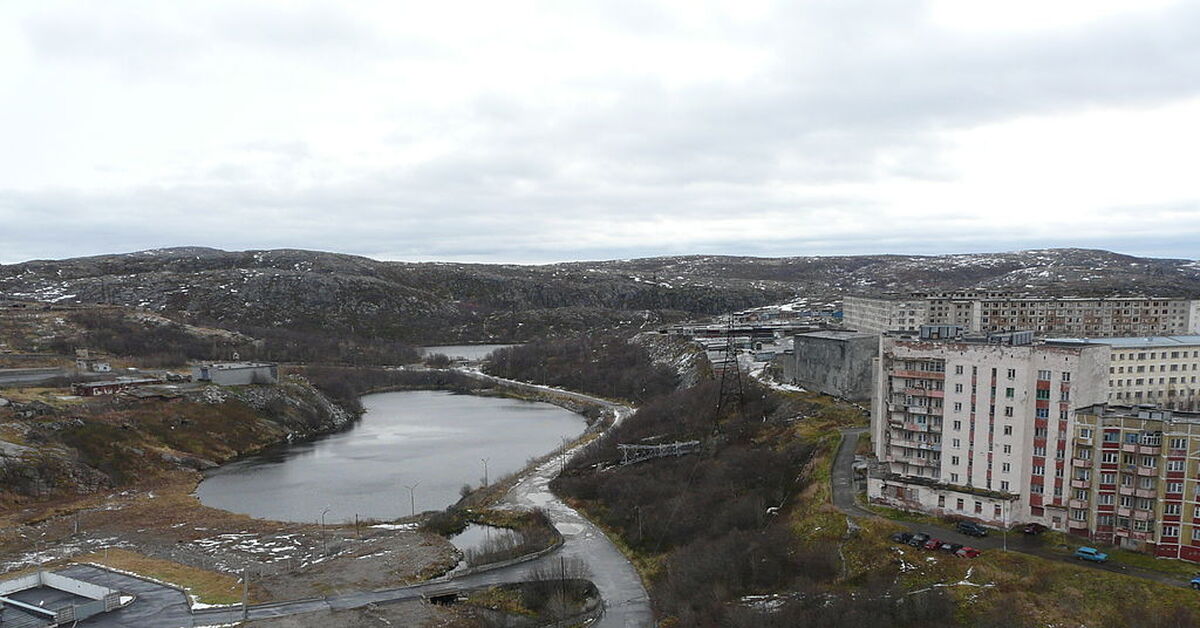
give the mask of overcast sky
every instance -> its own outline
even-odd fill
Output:
[[[186,245],[236,249],[293,247],[355,253],[382,259],[529,262],[701,253],[768,255],[975,252],[1054,246],[1087,246],[1162,257],[1200,257],[1200,3],[1151,0],[860,1],[654,0],[424,2],[70,2],[5,0],[0,6],[0,263]]]

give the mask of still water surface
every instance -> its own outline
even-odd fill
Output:
[[[511,344],[485,344],[481,345],[455,345],[429,346],[421,347],[421,351],[423,355],[441,353],[453,359],[481,360],[496,349],[515,346]]]
[[[376,393],[361,398],[367,413],[352,429],[312,441],[281,446],[213,470],[198,486],[197,495],[205,505],[262,518],[310,522],[319,521],[324,510],[326,522],[353,521],[355,515],[365,518],[392,519],[411,514],[408,486],[417,485],[413,493],[416,511],[442,509],[458,500],[462,484],[480,485],[486,457],[490,480],[523,468],[529,459],[548,453],[560,445],[562,437],[574,438],[587,427],[581,416],[549,404],[430,391]]]

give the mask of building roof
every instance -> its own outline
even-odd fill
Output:
[[[221,370],[231,370],[257,368],[267,368],[276,366],[275,364],[267,363],[232,362],[226,363],[212,363],[199,365],[197,367]]]
[[[1118,405],[1102,403],[1076,409],[1077,414],[1086,414],[1102,417],[1135,418],[1153,420],[1162,420],[1174,422],[1200,423],[1200,412],[1168,409],[1153,405]]]
[[[1193,346],[1200,345],[1200,335],[1177,335],[1173,336],[1146,336],[1124,337],[1086,338],[1055,338],[1047,339],[1048,342],[1079,344],[1104,344],[1119,348],[1139,348]]]
[[[862,338],[877,338],[880,334],[874,333],[845,330],[821,330],[796,334],[796,336],[837,340],[846,340]]]

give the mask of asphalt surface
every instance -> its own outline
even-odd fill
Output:
[[[996,551],[1014,551],[1094,569],[1107,571],[1150,580],[1169,585],[1187,587],[1188,581],[1177,576],[1127,566],[1115,561],[1096,563],[1082,561],[1047,548],[1038,537],[1010,531],[1006,537],[1002,532],[991,530],[987,537],[977,537],[961,534],[952,527],[895,520],[913,532],[923,532],[945,542],[962,544],[983,550]],[[842,429],[843,438],[835,458],[834,466],[831,471],[832,501],[837,508],[846,514],[856,517],[880,517],[880,515],[864,508],[859,504],[853,484],[853,464],[859,438],[866,428]],[[1086,540],[1080,540],[1080,545],[1086,544]]]
[[[86,565],[73,565],[57,572],[81,580],[118,590],[123,594],[132,594],[137,596],[133,603],[121,609],[95,616],[87,620],[79,622],[79,626],[96,627],[130,627],[137,626],[171,628],[192,626],[192,618],[186,597],[180,590],[138,578]]]

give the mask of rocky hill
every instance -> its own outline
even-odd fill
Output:
[[[524,340],[544,334],[606,327],[651,328],[660,322],[788,301],[798,297],[832,300],[847,294],[919,290],[986,288],[1066,294],[1149,293],[1168,295],[1200,295],[1200,261],[1134,257],[1098,250],[1056,249],[1008,253],[931,256],[882,255],[773,258],[690,256],[553,264],[539,266],[385,262],[357,256],[296,250],[230,252],[207,248],[188,247],[0,266],[0,298],[60,303],[110,303],[159,312],[185,322],[237,329],[277,327],[424,343],[495,340]]]

